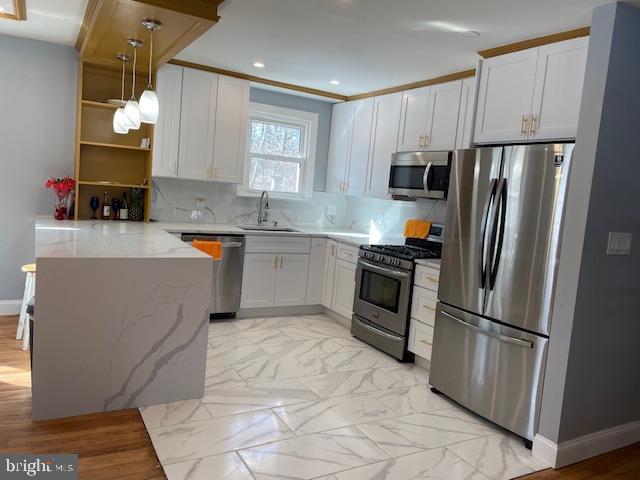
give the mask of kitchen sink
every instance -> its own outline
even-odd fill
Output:
[[[299,232],[299,230],[287,227],[262,226],[240,226],[239,228],[243,230],[250,231],[259,231],[280,232]]]

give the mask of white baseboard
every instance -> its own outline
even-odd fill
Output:
[[[21,303],[22,305],[22,300],[0,300],[0,316],[4,316],[17,315],[20,313]]]
[[[538,434],[534,437],[532,454],[554,468],[559,468],[597,456],[602,454],[640,441],[640,421],[638,421],[606,429],[558,444]]]

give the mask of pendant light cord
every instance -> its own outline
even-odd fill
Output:
[[[152,90],[152,68],[153,46],[153,29],[150,29],[150,44],[149,63],[148,82],[147,89]]]
[[[137,99],[135,97],[135,92],[136,72],[137,48],[133,46],[132,45],[133,51],[133,64],[132,85],[132,94],[131,99],[133,100]]]
[[[125,78],[126,74],[125,65],[125,61],[121,59],[122,65],[122,69],[121,88],[121,101],[124,101],[125,85]]]

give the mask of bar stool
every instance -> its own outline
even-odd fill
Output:
[[[20,312],[19,323],[18,323],[16,339],[22,339],[22,350],[29,350],[29,338],[30,334],[29,323],[29,317],[27,311],[28,303],[35,294],[36,270],[36,263],[32,264],[26,264],[21,267],[21,271],[26,274],[26,278],[24,294]]]

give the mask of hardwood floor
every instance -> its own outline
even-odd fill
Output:
[[[29,354],[20,350],[20,342],[14,339],[18,317],[0,317],[0,453],[79,453],[79,478],[95,480],[104,479],[166,479],[137,409],[131,409],[108,413],[86,415],[57,420],[35,422],[31,421],[31,400]]]
[[[166,479],[137,409],[81,416],[49,421],[35,422],[31,421],[31,401],[29,359],[28,352],[20,351],[20,342],[15,340],[17,317],[0,317],[0,453],[79,453],[79,478],[95,480],[108,479]],[[640,480],[640,442],[631,446],[555,471],[550,469],[525,476],[521,480]]]

